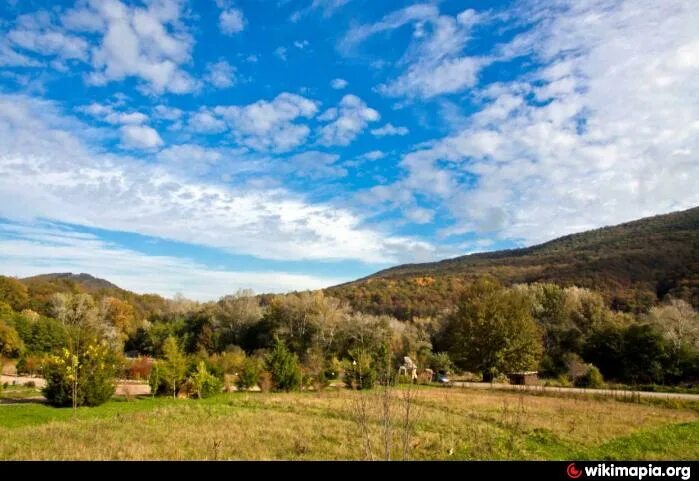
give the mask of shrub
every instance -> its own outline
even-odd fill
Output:
[[[302,374],[298,358],[295,354],[290,352],[282,340],[277,340],[274,348],[267,359],[267,368],[271,374],[274,389],[278,391],[290,391],[299,389],[302,379]]]
[[[230,346],[226,352],[210,356],[209,361],[211,367],[223,374],[233,374],[238,373],[242,370],[246,357],[245,352],[237,346]]]
[[[324,375],[326,380],[333,380],[338,379],[343,370],[343,364],[336,357],[332,357],[326,364]]]
[[[114,380],[116,369],[113,353],[109,349],[105,343],[88,345],[84,351],[78,354],[74,354],[67,349],[63,349],[60,354],[49,356],[44,365],[42,371],[43,376],[46,380],[46,385],[43,392],[49,403],[56,406],[96,406],[105,402],[114,394],[115,388]]]
[[[14,328],[0,319],[0,356],[6,357],[12,359],[18,358],[23,353],[25,348],[22,340],[17,332]]]
[[[36,387],[36,383],[33,381],[29,381],[25,382],[24,386],[30,388],[34,388]]]
[[[589,365],[588,369],[583,375],[576,377],[574,383],[575,387],[586,388],[598,388],[602,387],[604,383],[602,375],[597,367],[593,365]]]
[[[369,389],[373,387],[378,377],[378,373],[375,366],[374,360],[370,354],[364,350],[354,350],[349,353],[353,360],[346,361],[344,371],[344,381],[347,387],[354,389]]]
[[[128,369],[128,373],[129,379],[134,379],[138,380],[145,379],[149,379],[153,364],[153,360],[148,357],[138,357],[130,362]]]
[[[260,360],[256,357],[249,357],[244,360],[241,371],[239,372],[236,384],[237,388],[242,390],[249,389],[258,385],[260,379],[260,375],[262,370]]]
[[[191,385],[193,393],[197,395],[198,398],[205,398],[221,392],[222,385],[221,380],[209,372],[204,361],[200,361],[195,372],[190,376],[189,381]]]
[[[259,387],[262,392],[270,392],[274,386],[272,375],[269,371],[262,371],[259,376]]]
[[[429,364],[431,369],[435,372],[439,373],[448,374],[452,372],[453,368],[453,364],[447,352],[438,352],[431,354],[429,360]]]
[[[22,375],[34,375],[40,372],[42,365],[44,361],[43,357],[38,356],[26,355],[21,356],[16,365],[17,374]]]

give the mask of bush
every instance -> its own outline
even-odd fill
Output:
[[[374,360],[370,354],[363,350],[350,351],[350,356],[354,359],[346,361],[344,371],[344,381],[347,387],[354,389],[371,389],[375,383],[378,377],[378,373],[376,369]]]
[[[429,365],[432,370],[437,373],[450,374],[453,370],[453,364],[447,352],[438,352],[430,355],[429,360]]]
[[[115,388],[114,380],[116,369],[113,353],[109,349],[106,344],[90,344],[84,351],[76,355],[64,348],[59,355],[48,356],[41,373],[47,382],[43,392],[49,403],[55,406],[69,406],[74,404],[78,406],[96,406],[105,402],[114,394]]]
[[[588,369],[584,374],[579,376],[575,378],[574,385],[575,387],[584,388],[601,388],[604,383],[603,377],[598,368],[593,365],[589,365]]]
[[[326,380],[334,380],[338,378],[343,370],[343,365],[336,357],[332,357],[326,364],[325,373],[324,371],[324,376]]]
[[[267,359],[267,368],[271,374],[274,389],[278,391],[290,391],[299,389],[302,381],[302,374],[298,358],[295,354],[290,352],[281,340],[277,340],[274,348]]]
[[[244,360],[241,371],[239,373],[236,381],[236,385],[240,390],[244,390],[252,388],[258,385],[260,379],[260,375],[262,370],[260,360],[256,357],[249,357]]]
[[[22,355],[19,359],[16,365],[16,370],[18,375],[34,375],[40,372],[42,365],[44,361],[43,357],[38,356],[26,355]]]
[[[153,361],[153,364],[148,375],[148,384],[150,387],[150,393],[154,396],[158,394],[168,393],[168,386],[164,376],[163,375],[163,369],[161,361]]]
[[[128,378],[136,380],[149,379],[153,364],[153,360],[148,357],[138,357],[130,362],[130,364],[128,367]]]
[[[193,393],[197,395],[198,398],[205,398],[221,392],[222,386],[221,380],[209,372],[204,361],[200,361],[195,372],[190,376],[189,380]]]
[[[274,386],[272,374],[268,371],[262,371],[259,376],[259,386],[261,391],[266,393],[271,391]]]

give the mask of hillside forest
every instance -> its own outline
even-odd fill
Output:
[[[398,367],[408,355],[421,369],[490,381],[514,371],[538,370],[540,375],[562,385],[597,387],[606,382],[636,385],[693,385],[699,376],[699,315],[690,303],[670,295],[633,311],[615,309],[602,294],[587,288],[549,283],[505,284],[490,275],[445,282],[450,299],[425,315],[397,316],[356,307],[344,297],[331,295],[334,290],[259,296],[244,290],[212,302],[199,303],[180,297],[167,299],[154,295],[138,295],[89,276],[51,275],[25,279],[0,276],[0,351],[5,363],[15,364],[19,373],[41,374],[48,380],[47,398],[56,405],[96,405],[111,397],[114,377],[149,380],[154,392],[174,396],[187,394],[202,397],[228,387],[285,390],[319,388],[336,379],[354,388],[367,388],[378,382],[393,382]]]

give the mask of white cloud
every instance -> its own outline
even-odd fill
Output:
[[[15,20],[16,27],[7,33],[7,39],[20,48],[45,56],[57,56],[62,59],[70,59],[87,60],[88,54],[88,43],[84,39],[63,32],[52,24],[51,17],[48,12],[42,11],[34,14],[21,15]]]
[[[341,90],[347,87],[348,86],[348,82],[344,79],[340,78],[336,78],[331,81],[331,86],[332,88],[337,90]]]
[[[68,10],[61,16],[60,20],[63,26],[70,31],[83,32],[89,32],[91,33],[103,31],[105,27],[105,19],[93,10],[85,8],[76,7]]]
[[[341,51],[347,54],[351,52],[360,44],[372,36],[386,31],[393,30],[414,22],[422,22],[439,17],[439,8],[431,4],[415,4],[393,12],[385,16],[381,21],[371,24],[356,25],[345,34],[339,45]]]
[[[277,57],[283,61],[287,61],[287,50],[285,47],[281,46],[275,49],[274,53]]]
[[[364,159],[374,161],[382,158],[385,157],[385,153],[381,151],[377,150],[373,150],[362,155],[361,158]]]
[[[311,4],[307,7],[296,11],[291,15],[290,20],[295,23],[299,21],[304,16],[316,10],[321,10],[323,17],[330,17],[339,9],[349,2],[351,0],[313,0]]]
[[[123,146],[127,148],[140,149],[152,149],[160,146],[164,143],[156,130],[150,127],[142,125],[132,125],[123,125],[120,130],[121,134],[121,141]]]
[[[372,263],[389,263],[432,255],[435,249],[426,242],[407,237],[394,236],[366,227],[361,217],[348,209],[328,203],[311,203],[302,196],[281,188],[258,188],[193,179],[180,169],[170,169],[167,164],[149,162],[130,157],[105,154],[89,146],[90,129],[76,120],[61,114],[53,103],[21,96],[0,96],[0,170],[0,217],[12,220],[50,219],[66,223],[136,233],[223,249],[229,252],[283,260],[324,259],[356,259]],[[269,110],[269,105],[258,105],[255,110],[274,113],[274,118],[286,110],[287,120],[302,114],[312,115],[316,108],[312,102],[286,94],[277,98],[277,108]],[[243,106],[231,117],[241,122],[253,114]],[[262,133],[268,129],[257,123],[256,128]]]
[[[0,38],[0,67],[38,67],[42,65],[42,63],[24,54],[17,52],[9,43],[6,39]]]
[[[294,41],[293,45],[297,48],[301,50],[303,50],[309,46],[309,42],[306,40],[300,40],[302,41],[296,40],[298,41]]]
[[[94,103],[78,108],[79,110],[103,121],[115,125],[125,125],[130,124],[137,125],[145,123],[149,120],[148,116],[139,112],[120,112],[116,110],[110,105],[106,105],[93,102]]]
[[[425,98],[430,98],[438,95],[458,92],[477,83],[478,75],[483,66],[487,64],[490,60],[468,57],[462,57],[451,59],[444,59],[440,61],[435,61],[426,59],[409,66],[408,71],[395,80],[387,84],[379,85],[379,91],[390,96],[417,96]]]
[[[181,25],[180,20],[182,5],[178,0],[164,0],[149,3],[147,8],[130,7],[117,0],[108,0],[101,2],[92,2],[81,15],[98,15],[104,20],[105,26],[99,45],[93,49],[91,61],[95,71],[88,76],[90,83],[101,85],[128,77],[136,77],[145,81],[147,89],[155,93],[171,92],[182,94],[198,89],[198,82],[181,69],[181,65],[190,60],[193,40]]]
[[[13,22],[13,27],[0,42],[0,65],[39,67],[41,63],[19,51],[27,52],[44,57],[54,57],[48,64],[58,71],[65,72],[69,68],[67,61],[80,62],[91,65],[94,70],[85,72],[85,78],[88,83],[100,85],[134,76],[143,81],[141,88],[149,93],[185,93],[197,90],[201,84],[183,69],[184,65],[191,61],[191,52],[194,42],[182,20],[184,3],[180,0],[166,0],[148,1],[142,6],[125,3],[119,0],[86,0],[77,3],[75,7],[69,9],[41,10],[37,12],[18,16]]]
[[[347,145],[353,141],[367,126],[369,122],[374,122],[379,120],[380,116],[378,112],[370,107],[361,99],[354,95],[345,95],[341,100],[337,109],[333,108],[326,111],[319,119],[331,122],[322,127],[319,132],[319,143],[322,145]]]
[[[244,30],[246,23],[244,16],[241,10],[236,8],[229,8],[221,12],[219,18],[219,25],[221,32],[227,35],[233,35]]]
[[[346,176],[347,172],[343,167],[337,164],[340,156],[336,154],[332,154],[315,151],[306,151],[292,156],[287,159],[284,168],[285,171],[300,177],[305,177],[313,179],[337,178]]]
[[[294,290],[317,289],[341,283],[347,279],[321,277],[270,270],[266,272],[231,271],[203,265],[186,258],[161,255],[148,255],[110,243],[90,234],[83,234],[55,224],[42,224],[36,225],[0,223],[0,259],[2,263],[2,274],[23,277],[54,272],[84,272],[110,281],[123,288],[139,293],[154,293],[169,297],[181,292],[185,297],[203,301],[213,300],[242,288],[249,288],[257,292],[286,292]]]
[[[154,107],[153,112],[153,116],[158,119],[171,121],[175,121],[181,118],[183,113],[180,109],[160,104]]]
[[[224,60],[220,60],[219,62],[213,63],[207,65],[207,73],[205,77],[205,81],[220,89],[231,87],[236,83],[235,68]]]
[[[472,10],[465,10],[455,16],[441,15],[437,6],[432,4],[416,4],[392,12],[376,23],[356,26],[349,30],[339,45],[341,51],[349,55],[357,46],[372,36],[409,25],[413,25],[413,36],[410,44],[398,65],[406,67],[402,74],[386,83],[379,85],[378,90],[387,96],[402,96],[428,98],[444,94],[455,93],[476,85],[480,70],[494,60],[487,57],[472,57],[463,54],[463,50],[471,36],[473,27],[489,18],[487,14],[479,14]]]
[[[231,129],[234,136],[239,143],[258,150],[268,150],[280,152],[288,151],[302,144],[306,139],[310,130],[306,125],[298,124],[293,121],[302,118],[312,118],[317,112],[317,104],[313,101],[299,95],[288,93],[281,93],[271,101],[261,100],[245,106],[219,106],[214,108],[214,112],[225,120]]]
[[[408,128],[401,126],[395,126],[388,122],[387,124],[379,128],[371,130],[372,135],[379,137],[390,136],[406,136],[409,132]]]
[[[191,131],[198,133],[219,133],[225,131],[227,127],[225,122],[210,111],[206,109],[201,110],[191,115],[188,121],[188,126]]]
[[[533,243],[569,233],[699,205],[696,181],[699,176],[699,97],[692,83],[699,75],[699,5],[681,1],[658,2],[637,0],[620,2],[570,1],[554,4],[531,2],[521,5],[521,19],[534,25],[501,49],[501,55],[522,56],[537,67],[509,83],[494,84],[477,92],[484,106],[456,133],[403,156],[401,164],[408,173],[401,181],[373,194],[385,194],[384,201],[413,205],[414,195],[427,196],[449,209],[457,223],[443,230],[444,235],[491,231],[497,237]]]

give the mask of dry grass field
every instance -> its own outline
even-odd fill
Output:
[[[76,415],[69,409],[59,409],[35,403],[0,404],[0,459],[253,459],[404,459],[678,459],[699,459],[699,408],[689,403],[642,404],[584,397],[562,397],[453,388],[420,387],[411,391],[396,388],[386,395],[380,388],[366,394],[341,389],[296,393],[230,393],[203,400],[141,399],[127,401],[119,398],[97,408],[79,408]]]

